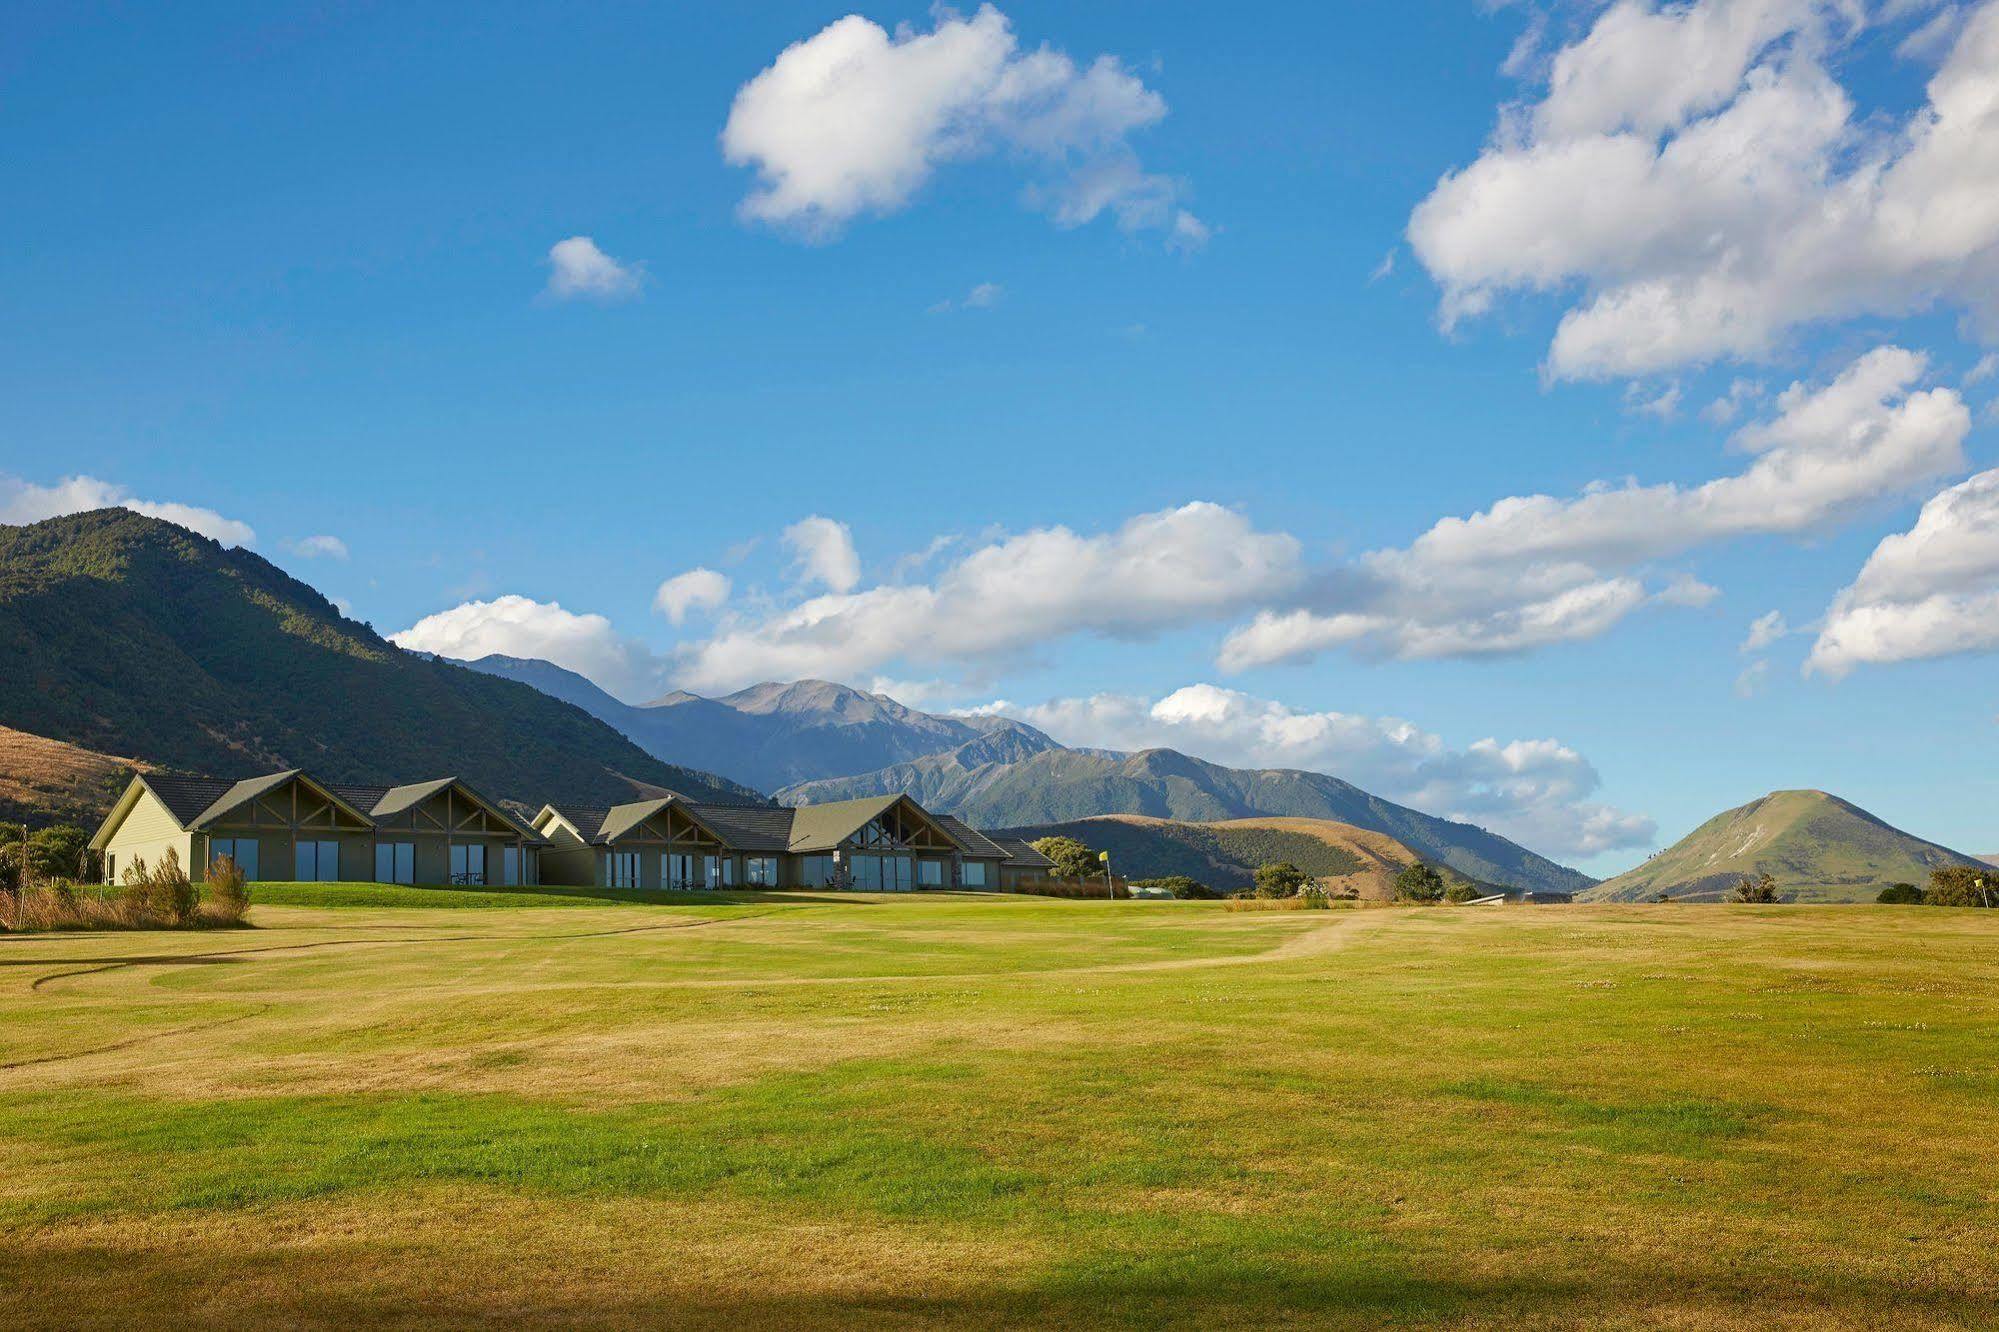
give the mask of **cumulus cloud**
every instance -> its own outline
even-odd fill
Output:
[[[589,299],[612,302],[637,295],[644,282],[644,272],[639,266],[622,264],[601,250],[589,236],[575,236],[556,243],[547,254],[550,272],[546,288],[546,295],[558,300]]]
[[[786,528],[782,536],[785,546],[792,552],[795,570],[801,581],[820,584],[836,593],[848,593],[859,583],[861,575],[859,558],[848,525],[814,514]]]
[[[1739,647],[1739,652],[1748,653],[1761,651],[1791,633],[1783,613],[1773,610],[1757,618],[1751,625],[1745,638]]]
[[[1959,394],[1947,388],[1916,388],[1928,365],[1921,354],[1886,346],[1858,358],[1826,386],[1794,384],[1776,400],[1777,415],[1736,432],[1734,443],[1755,458],[1745,470],[1698,485],[1600,484],[1571,499],[1542,495],[1510,497],[1469,518],[1443,518],[1407,548],[1376,551],[1318,581],[1313,604],[1266,610],[1224,642],[1219,663],[1236,671],[1344,646],[1377,656],[1420,658],[1513,652],[1600,634],[1647,603],[1697,605],[1713,598],[1714,590],[1684,575],[1656,587],[1643,577],[1643,566],[1708,543],[1752,535],[1797,535],[1823,529],[1869,503],[1960,470],[1971,416]]]
[[[405,649],[469,661],[495,654],[545,660],[580,674],[627,702],[640,701],[661,692],[661,662],[646,647],[618,634],[606,616],[571,612],[554,602],[539,602],[520,595],[505,595],[489,601],[472,601],[423,618],[407,629],[389,635],[390,640]]]
[[[292,542],[290,548],[294,554],[306,559],[329,558],[343,561],[349,559],[349,551],[344,541],[333,535],[314,535]]]
[[[1968,11],[1919,108],[1898,121],[1859,112],[1828,66],[1861,25],[1864,9],[1850,0],[1710,0],[1665,6],[1621,0],[1554,58],[1541,100],[1506,111],[1490,144],[1473,164],[1446,175],[1412,214],[1407,238],[1442,290],[1445,323],[1481,314],[1510,292],[1574,294],[1547,356],[1554,377],[1638,376],[1725,358],[1762,358],[1798,326],[1860,315],[1904,315],[1939,303],[1960,308],[1980,331],[1999,334],[1999,0]]]
[[[1027,198],[1063,227],[1085,224],[1108,211],[1125,230],[1159,228],[1182,247],[1205,239],[1206,227],[1177,204],[1182,191],[1177,181],[1142,169],[1129,137],[1166,116],[1166,102],[1120,61],[1106,54],[1084,65],[1048,46],[1023,52],[1006,16],[988,3],[969,18],[939,9],[928,32],[904,25],[892,33],[860,15],[849,15],[789,47],[737,92],[720,142],[727,161],[756,170],[758,183],[741,204],[741,215],[823,240],[863,213],[888,214],[905,207],[942,164],[1002,153],[1030,169]]]
[[[993,705],[984,709],[1030,722],[1065,744],[1126,750],[1165,746],[1231,766],[1322,771],[1440,817],[1479,824],[1552,856],[1581,857],[1652,843],[1656,831],[1652,820],[1592,801],[1601,777],[1584,756],[1554,740],[1480,740],[1460,750],[1405,720],[1328,711],[1302,711],[1271,700],[1205,683],[1185,687],[1156,700],[1117,694],[1055,700],[1038,706]]]
[[[816,596],[761,616],[725,620],[713,637],[682,649],[677,667],[685,686],[698,690],[725,688],[765,678],[855,678],[895,662],[930,663],[993,659],[1078,631],[1135,639],[1167,628],[1235,614],[1295,586],[1301,575],[1299,544],[1290,535],[1257,531],[1243,515],[1212,503],[1195,503],[1133,518],[1114,531],[1088,536],[1058,526],[997,538],[948,563],[929,583],[889,584]],[[857,587],[857,566],[843,565],[834,577],[819,576],[830,587]]]
[[[675,625],[681,625],[690,613],[717,610],[726,603],[731,593],[731,580],[725,575],[704,567],[698,567],[663,581],[655,592],[653,607]]]
[[[1859,665],[1897,662],[1999,648],[1999,469],[1982,472],[1934,496],[1924,505],[1912,529],[1882,539],[1854,582],[1836,596],[1805,667],[1807,671],[1839,679]]]
[[[225,517],[211,509],[179,503],[135,498],[123,487],[88,476],[74,474],[50,486],[43,486],[0,472],[0,524],[17,525],[37,522],[53,517],[111,507],[120,507],[180,525],[228,546],[253,547],[257,538],[250,524]]]

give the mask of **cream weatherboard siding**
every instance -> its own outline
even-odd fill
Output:
[[[194,863],[193,837],[184,830],[163,803],[151,791],[141,788],[137,798],[118,825],[104,851],[112,859],[107,861],[107,878],[120,879],[135,861],[142,859],[149,865],[156,865],[171,848],[183,866],[198,878],[201,870]]]

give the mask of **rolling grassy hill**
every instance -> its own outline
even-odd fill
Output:
[[[131,772],[150,765],[98,753],[52,739],[0,726],[0,823],[39,823],[64,821],[87,824],[100,817],[117,796]]]
[[[1975,858],[1906,833],[1842,799],[1818,790],[1778,791],[1715,816],[1678,842],[1635,868],[1605,881],[1581,895],[1591,901],[1646,901],[1665,893],[1679,900],[1721,900],[1743,876],[1771,873],[1781,891],[1804,901],[1871,901],[1882,887],[1895,882],[1924,883],[1936,867],[1977,863]]]
[[[660,761],[587,713],[526,686],[404,652],[340,613],[323,596],[248,550],[229,549],[185,529],[120,508],[0,528],[0,638],[9,652],[0,676],[0,724],[102,755],[126,755],[161,767],[232,776],[303,766],[333,781],[405,780],[456,774],[496,798],[610,800],[661,787],[719,799],[757,799],[756,791],[718,777]],[[33,773],[13,775],[25,787]]]
[[[1572,894],[1592,884],[1591,879],[1479,827],[1434,817],[1383,799],[1333,776],[1289,769],[1231,769],[1164,748],[1125,754],[1058,748],[1019,753],[987,737],[959,751],[938,754],[857,777],[816,781],[787,787],[776,794],[783,803],[815,803],[908,790],[925,806],[958,815],[978,827],[1044,826],[1106,814],[1129,814],[1196,823],[1280,817],[1330,821],[1389,836],[1439,868],[1448,867],[1473,881]]]
[[[1006,830],[1009,835],[1027,837],[1068,836],[1111,854],[1117,874],[1138,880],[1184,874],[1224,893],[1252,886],[1258,865],[1288,860],[1335,892],[1354,889],[1365,900],[1389,900],[1395,875],[1423,857],[1390,836],[1332,821],[1300,818],[1255,818],[1208,822],[1187,822],[1132,815],[1104,815],[1076,821]]]

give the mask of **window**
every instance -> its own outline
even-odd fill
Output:
[[[745,883],[751,886],[774,887],[778,882],[778,863],[776,857],[746,857],[745,862]]]
[[[105,875],[105,883],[115,885],[118,881],[116,875],[116,854],[107,852],[104,859]]]
[[[253,838],[211,838],[209,842],[209,856],[211,865],[215,860],[227,857],[233,860],[247,882],[259,880],[258,852],[259,842]]]
[[[909,891],[912,887],[912,873],[911,860],[905,856],[862,855],[853,856],[853,870],[854,888],[871,891]]]
[[[640,852],[605,852],[606,886],[616,888],[635,889],[641,886]]]
[[[450,871],[452,884],[471,884],[482,885],[487,882],[486,865],[486,847],[482,844],[453,844],[450,849]]]
[[[943,861],[927,859],[917,862],[917,886],[922,887],[940,887],[943,883]]]
[[[339,880],[339,843],[332,841],[295,841],[295,880],[301,882],[330,882]]]
[[[987,886],[987,866],[984,861],[966,860],[962,867],[962,885],[969,888]]]
[[[710,855],[704,857],[704,886],[711,889],[730,887],[734,886],[734,861],[732,857]]]
[[[800,862],[800,882],[803,886],[812,887],[832,886],[837,868],[833,857],[829,855],[812,855],[803,857]]]
[[[662,858],[664,886],[677,890],[686,890],[701,886],[696,878],[695,856],[685,853],[668,853]]]
[[[375,880],[381,883],[414,884],[414,843],[403,842],[399,843],[377,843],[375,849]]]
[[[502,882],[504,886],[519,886],[524,882],[522,872],[522,848],[508,846],[503,849],[503,877]]]

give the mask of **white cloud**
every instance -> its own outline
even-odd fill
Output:
[[[1676,417],[1683,394],[1682,385],[1674,381],[1654,391],[1643,390],[1635,383],[1627,387],[1625,398],[1625,410],[1641,415],[1648,415],[1660,421],[1670,421]]]
[[[1244,516],[1214,504],[1196,503],[1134,517],[1113,532],[1086,536],[1058,526],[990,540],[946,566],[928,584],[884,585],[814,597],[759,618],[727,619],[712,638],[683,648],[678,671],[686,688],[711,690],[767,678],[855,678],[896,662],[930,663],[998,658],[1077,632],[1136,639],[1164,629],[1234,614],[1294,587],[1301,575],[1299,544],[1287,534],[1258,532]]]
[[[343,561],[349,559],[349,550],[342,539],[330,535],[314,535],[292,542],[289,548],[297,555],[306,559],[329,558]]]
[[[1320,582],[1315,605],[1265,611],[1225,641],[1218,664],[1235,671],[1344,646],[1374,655],[1416,658],[1516,652],[1559,641],[1595,637],[1647,603],[1702,604],[1714,590],[1684,577],[1649,591],[1640,567],[1708,543],[1758,534],[1795,535],[1823,529],[1867,504],[1961,469],[1970,416],[1960,396],[1949,388],[1916,389],[1928,362],[1917,353],[1884,346],[1857,359],[1827,386],[1792,385],[1776,400],[1777,416],[1738,431],[1734,443],[1756,457],[1744,471],[1696,486],[1600,484],[1571,499],[1542,495],[1510,497],[1469,518],[1443,518],[1407,548],[1376,551]]]
[[[117,506],[182,526],[227,546],[254,547],[256,539],[254,530],[249,524],[222,516],[214,510],[168,501],[137,499],[121,486],[82,474],[66,477],[51,486],[43,486],[0,472],[0,523],[16,525],[38,522],[48,518]]]
[[[1773,610],[1761,616],[1754,621],[1739,648],[1740,652],[1751,653],[1763,650],[1787,635],[1791,632],[1785,617],[1780,611]]]
[[[619,635],[605,616],[592,613],[578,614],[566,610],[558,603],[542,603],[517,594],[486,601],[472,601],[426,617],[405,630],[389,635],[390,640],[403,648],[468,661],[494,654],[545,660],[579,673],[625,701],[640,701],[661,691],[661,662],[643,646]]]
[[[1853,583],[1836,596],[1805,668],[1838,679],[1858,666],[1999,649],[1999,469],[1982,472],[1936,495],[1925,504],[1912,530],[1883,538]]]
[[[1156,700],[1109,694],[1024,707],[1001,703],[982,709],[1027,721],[1067,744],[1128,750],[1165,746],[1230,766],[1295,768],[1330,773],[1391,799],[1442,817],[1479,824],[1551,855],[1577,857],[1652,843],[1656,831],[1652,820],[1591,801],[1601,782],[1595,768],[1576,751],[1553,740],[1480,740],[1461,750],[1401,719],[1332,712],[1310,712],[1210,684],[1195,684]]]
[[[1444,292],[1445,323],[1482,313],[1508,292],[1534,291],[1575,295],[1550,348],[1547,369],[1557,377],[1637,376],[1714,360],[1768,356],[1799,326],[1860,315],[1904,315],[1939,303],[1959,307],[1988,334],[1999,329],[1999,1],[1978,6],[1930,82],[1926,105],[1899,121],[1861,114],[1827,62],[1861,25],[1852,0],[1714,0],[1660,7],[1622,0],[1555,57],[1543,99],[1505,113],[1487,150],[1468,167],[1445,176],[1412,215],[1408,240]]]
[[[725,575],[704,567],[698,567],[662,581],[656,592],[653,607],[675,625],[681,625],[691,612],[717,610],[726,603],[731,593],[731,580]]]
[[[644,272],[639,266],[622,264],[601,250],[589,236],[576,236],[561,241],[552,246],[548,254],[550,269],[546,293],[556,299],[620,300],[636,295],[644,283]]]
[[[821,584],[834,593],[847,593],[857,586],[861,578],[860,562],[848,525],[814,514],[784,529],[782,540],[793,555],[797,573],[802,581]]]
[[[1735,682],[1734,691],[1737,697],[1745,699],[1755,697],[1766,687],[1770,663],[1766,660],[1760,659],[1751,663],[1741,671]]]
[[[999,283],[981,282],[972,287],[963,298],[941,300],[928,308],[930,313],[945,313],[959,309],[983,309],[990,308],[997,304],[1004,294],[1004,289]]]
[[[1999,374],[1999,353],[1986,353],[1963,378],[1966,385],[1975,385],[1993,377],[1995,374]]]
[[[1165,117],[1166,102],[1115,57],[1101,56],[1083,67],[1050,46],[1023,52],[1005,16],[988,3],[968,18],[940,8],[929,32],[902,25],[893,34],[860,15],[848,15],[787,49],[736,93],[721,141],[728,162],[756,169],[759,182],[741,204],[742,216],[826,239],[862,213],[889,214],[905,207],[942,164],[1001,153],[1030,167],[1028,198],[1063,226],[1082,225],[1108,210],[1125,229],[1161,228],[1182,245],[1201,224],[1176,206],[1178,183],[1142,170],[1128,137]]]
[[[1763,395],[1765,388],[1762,382],[1744,378],[1735,378],[1725,394],[1716,398],[1703,408],[1700,415],[1702,421],[1712,426],[1721,427],[1731,424],[1745,408]]]

